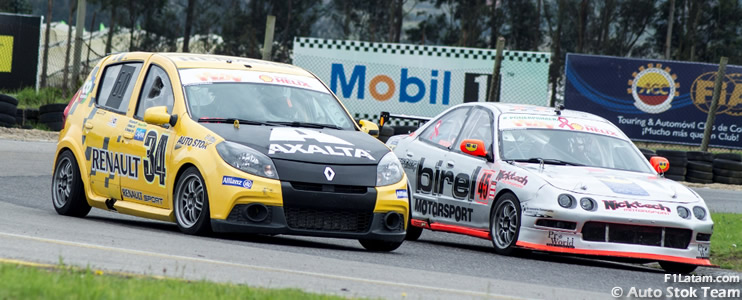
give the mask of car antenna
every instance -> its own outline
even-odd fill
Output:
[[[564,105],[562,104],[558,104],[555,109],[554,112],[557,113],[555,114],[559,116],[561,115],[561,111],[564,110]]]
[[[239,129],[240,128],[239,121],[240,120],[234,120],[234,127],[235,129]]]

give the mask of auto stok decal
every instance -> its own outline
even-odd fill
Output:
[[[123,198],[126,198],[146,202],[159,205],[163,205],[163,198],[144,194],[143,192],[129,189],[125,188],[121,188]]]
[[[631,201],[602,200],[604,204],[605,209],[610,211],[614,211],[619,210],[627,212],[637,212],[657,214],[669,215],[671,211],[670,207],[665,206],[661,204],[647,204],[637,201],[629,202]]]
[[[458,222],[462,221],[466,222],[470,222],[472,218],[473,208],[469,208],[461,206],[449,204],[437,203],[436,202],[421,198],[415,198],[415,205],[414,210],[424,215],[431,215],[434,217],[440,217],[452,219]]]
[[[115,152],[111,152],[107,150],[93,147],[89,147],[91,154],[90,153],[91,169],[94,171],[112,175],[119,175],[128,177],[134,179],[139,179],[139,163],[142,159],[140,157],[122,153]]]
[[[247,179],[229,176],[223,176],[222,185],[227,185],[241,187],[248,189],[251,189],[254,181]]]
[[[146,149],[146,157],[142,160],[144,177],[148,183],[154,182],[155,177],[159,177],[159,185],[164,186],[166,178],[166,163],[165,158],[167,144],[169,137],[166,133],[160,136],[158,143],[158,133],[154,129],[146,133],[143,143]]]
[[[528,184],[528,176],[519,176],[515,171],[510,171],[500,170],[495,180],[501,182],[521,188]]]
[[[340,138],[317,131],[305,129],[285,128],[275,128],[271,130],[270,142],[295,142],[293,143],[270,143],[268,155],[272,155],[278,153],[293,154],[297,153],[310,154],[315,154],[350,157],[361,158],[366,158],[375,162],[375,159],[368,151],[353,147],[348,147],[354,145]],[[307,144],[310,140],[323,145]]]
[[[206,149],[208,144],[209,144],[207,141],[199,139],[195,139],[191,137],[183,136],[181,136],[176,143],[176,145],[188,146],[192,146],[197,149]]]
[[[482,167],[477,167],[471,174],[461,173],[455,174],[451,171],[440,169],[443,161],[439,160],[433,168],[429,167],[425,167],[425,158],[421,158],[418,164],[416,180],[416,192],[424,194],[438,195],[443,192],[445,186],[451,186],[452,196],[457,199],[467,199],[472,202],[475,199],[477,180]]]
[[[570,237],[563,233],[554,231],[548,231],[548,241],[545,246],[549,246],[565,248],[575,248],[574,243],[574,237]]]

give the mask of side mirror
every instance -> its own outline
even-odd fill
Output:
[[[661,174],[665,173],[669,168],[669,162],[666,158],[659,156],[654,156],[650,158],[650,163],[657,172]]]
[[[361,129],[362,130],[370,135],[378,138],[379,134],[379,127],[374,123],[370,121],[364,120],[359,120],[358,123],[360,125]]]
[[[461,142],[460,146],[460,150],[465,153],[473,156],[482,157],[486,158],[488,154],[485,146],[483,140],[473,139],[466,139]]]
[[[166,106],[155,106],[157,107],[152,107],[145,110],[144,117],[144,121],[149,124],[160,126],[164,124],[168,124],[173,127],[177,122],[177,115],[172,115],[168,114]]]

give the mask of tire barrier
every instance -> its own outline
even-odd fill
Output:
[[[686,164],[686,181],[696,183],[713,183],[713,154],[709,152],[694,151],[687,152],[688,161]]]
[[[17,108],[18,100],[8,95],[0,94],[0,127],[13,127],[16,123],[16,112]]]
[[[49,104],[40,106],[38,113],[38,121],[44,124],[50,129],[54,131],[60,131],[63,127],[63,113],[67,105],[68,104]]]
[[[668,159],[671,168],[664,174],[665,178],[677,181],[685,181],[695,183],[717,183],[742,185],[742,154],[734,153],[714,153],[699,151],[691,151],[661,150],[653,151],[649,149],[639,149],[648,160],[653,156],[662,156]]]

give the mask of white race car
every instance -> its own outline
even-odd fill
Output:
[[[713,223],[704,200],[692,190],[661,175],[670,167],[665,157],[653,157],[650,163],[621,130],[603,118],[584,112],[535,106],[492,103],[466,103],[451,108],[435,117],[411,134],[392,137],[386,142],[399,158],[410,181],[411,226],[407,232],[407,240],[416,240],[424,229],[463,234],[491,240],[497,253],[509,254],[518,248],[571,254],[620,258],[640,262],[658,262],[668,272],[689,273],[699,266],[710,266],[709,253]]]

